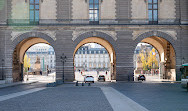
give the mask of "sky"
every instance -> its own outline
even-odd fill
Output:
[[[91,45],[91,48],[104,48],[104,47],[96,43],[88,43],[83,46],[86,46]]]

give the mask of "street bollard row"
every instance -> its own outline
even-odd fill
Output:
[[[78,81],[77,81],[75,86],[79,86],[79,85]],[[82,81],[81,86],[84,86],[84,82],[83,83]],[[88,83],[88,86],[91,86],[91,83]]]

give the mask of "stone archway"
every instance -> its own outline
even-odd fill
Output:
[[[139,42],[147,43],[151,45],[157,49],[155,50],[158,50],[160,57],[159,69],[160,71],[160,79],[164,79],[173,80],[173,81],[177,80],[176,69],[176,56],[175,49],[173,45],[175,45],[175,40],[169,35],[163,32],[155,31],[154,32],[150,31],[152,32],[147,32],[138,36],[138,37],[135,41],[136,44],[141,43]]]
[[[110,60],[110,64],[111,68],[110,70],[111,74],[111,78],[112,80],[116,80],[116,58],[115,51],[112,45],[106,40],[102,38],[98,37],[90,37],[86,38],[84,40],[80,41],[79,45],[78,43],[75,49],[73,55],[73,59],[75,55],[75,54],[79,48],[85,44],[90,43],[95,43],[99,44],[105,48],[108,52]],[[74,59],[73,60],[74,62]]]
[[[43,43],[51,45],[54,44],[54,40],[52,38],[45,34],[37,32],[27,32],[29,33],[25,33],[21,35],[13,41],[13,45],[12,60],[12,80],[13,82],[22,81],[23,79],[23,65],[25,52],[32,46],[39,43]],[[34,35],[36,36],[33,36]]]

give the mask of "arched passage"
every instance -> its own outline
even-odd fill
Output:
[[[87,38],[81,41],[76,47],[73,54],[73,58],[74,58],[76,53],[79,48],[85,44],[90,43],[95,43],[99,44],[105,48],[108,52],[110,60],[110,64],[111,68],[110,66],[111,78],[112,80],[116,80],[116,59],[115,52],[112,46],[107,40],[97,37],[90,37],[88,38]]]
[[[35,37],[30,37],[25,39],[24,39],[16,45],[16,46],[13,53],[13,57],[12,68],[13,66],[12,73],[12,77],[14,82],[21,81],[23,80],[23,70],[24,64],[23,66],[24,62],[24,56],[27,50],[32,46],[39,43],[44,43],[50,45],[50,43],[48,41],[41,38]]]
[[[165,39],[161,37],[153,36],[145,38],[139,42],[143,43],[147,43],[151,45],[158,51],[160,59],[159,66],[159,79],[163,79],[174,80],[172,81],[176,80],[176,64],[175,51],[171,43]],[[137,71],[139,72],[138,69]],[[141,70],[143,70],[142,68]]]

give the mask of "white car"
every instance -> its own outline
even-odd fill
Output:
[[[182,78],[181,83],[182,88],[187,88],[188,91],[188,79],[183,79]]]
[[[92,76],[85,76],[84,80],[85,84],[86,82],[90,82],[94,83],[94,77]]]

